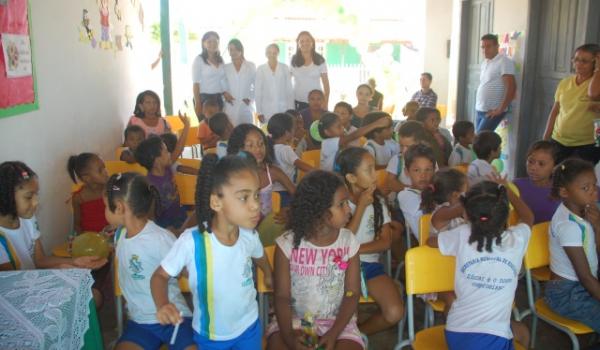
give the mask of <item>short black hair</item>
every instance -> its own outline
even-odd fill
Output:
[[[422,107],[417,110],[417,111],[415,115],[415,119],[423,123],[426,121],[430,114],[435,114],[437,118],[441,118],[441,114],[439,110],[435,108],[429,107]]]
[[[421,142],[425,140],[425,132],[423,124],[421,122],[414,120],[408,120],[401,124],[398,130],[398,137],[410,137],[414,138],[416,142]]]
[[[365,115],[362,121],[362,125],[363,127],[371,124],[382,118],[388,118],[390,122],[390,126],[393,124],[391,117],[388,113],[379,111],[370,112]],[[389,127],[377,128],[364,135],[368,139],[373,139],[376,135]]]
[[[149,171],[153,168],[154,162],[156,158],[160,157],[162,150],[162,146],[164,143],[160,137],[153,135],[148,138],[140,143],[140,144],[134,153],[136,161],[145,168]]]
[[[106,193],[108,205],[108,209],[113,213],[116,209],[116,200],[122,200],[127,203],[134,216],[141,218],[147,218],[151,216],[152,207],[157,211],[160,200],[158,191],[154,186],[150,185],[146,177],[137,173],[130,172],[126,172],[121,174],[113,174],[109,179],[106,186]]]
[[[479,159],[487,159],[493,151],[499,150],[502,140],[498,134],[492,131],[486,130],[476,135],[473,145],[473,149],[475,153]]]
[[[435,168],[436,162],[436,158],[434,154],[433,149],[425,144],[420,143],[409,146],[404,156],[406,168],[408,169],[413,162],[418,158],[425,158],[430,160]]]
[[[533,143],[529,148],[527,154],[528,158],[533,152],[540,151],[544,151],[548,152],[551,156],[556,165],[558,161],[559,152],[559,148],[555,142],[544,140],[540,140]]]
[[[498,36],[494,34],[489,33],[487,34],[486,34],[481,37],[481,41],[487,40],[485,41],[490,41],[494,42],[495,45],[497,45],[499,44],[498,40]]]
[[[25,163],[18,161],[8,161],[0,164],[0,215],[7,216],[14,218],[18,217],[15,195],[16,189],[37,176]]]
[[[464,137],[472,130],[474,130],[474,125],[472,122],[463,120],[461,121],[457,121],[453,124],[452,129],[452,133],[455,140],[457,143],[460,139],[460,138]]]
[[[165,145],[166,145],[168,152],[171,153],[174,151],[177,144],[178,138],[175,134],[169,132],[167,133],[161,134],[160,137]]]
[[[229,119],[226,113],[222,112],[218,112],[212,116],[208,122],[209,127],[212,132],[220,137],[223,137],[227,128],[228,122],[229,124]]]
[[[246,123],[237,125],[232,131],[227,145],[227,155],[236,155],[244,149],[245,140],[248,134],[254,131],[258,133],[262,137],[265,149],[265,157],[264,162],[267,164],[272,164],[273,160],[272,154],[270,150],[268,139],[262,130],[256,126],[248,123]]]
[[[140,133],[145,136],[145,132],[143,128],[138,125],[128,125],[124,131],[124,140],[126,140],[129,135],[135,133]]]
[[[424,76],[428,78],[430,82],[431,80],[432,82],[432,74],[428,72],[425,72],[421,73],[421,76]]]
[[[87,168],[91,162],[96,159],[100,159],[98,155],[94,153],[85,152],[77,155],[73,155],[68,158],[67,166],[67,170],[71,179],[75,183],[77,183],[77,179],[81,179],[83,173]]]

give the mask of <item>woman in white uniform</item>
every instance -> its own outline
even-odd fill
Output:
[[[229,52],[232,62],[225,65],[225,74],[229,88],[228,92],[232,96],[232,100],[227,102],[224,109],[234,127],[240,124],[249,123],[253,123],[254,88],[256,73],[256,69],[255,64],[244,59],[244,51],[242,43],[237,39],[232,39],[228,45]]]
[[[311,90],[321,90],[324,94],[324,100],[322,109],[328,110],[328,105],[330,90],[326,63],[324,57],[316,52],[314,39],[308,31],[301,31],[297,38],[297,50],[292,58],[291,65],[291,72],[294,82],[294,92],[295,106],[298,111],[308,108],[308,96]]]
[[[232,98],[227,92],[227,83],[225,78],[224,63],[219,51],[219,37],[217,33],[213,31],[209,31],[204,34],[202,38],[202,53],[195,58],[192,67],[193,93],[194,98],[196,115],[202,119],[202,105],[204,101],[210,98],[214,98],[219,104],[219,108],[223,110],[223,101],[222,96],[228,101]]]
[[[262,65],[257,68],[255,88],[256,103],[256,107],[258,118],[261,123],[267,123],[271,116],[277,113],[281,113],[294,108],[294,101],[290,70],[286,64],[277,61],[280,51],[277,44],[270,44],[266,49],[266,55],[268,62]]]

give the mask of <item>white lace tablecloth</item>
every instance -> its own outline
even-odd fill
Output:
[[[88,269],[61,269],[59,270],[31,270],[0,272],[0,349],[80,349],[84,343],[84,336],[89,326],[89,304],[92,299],[91,287],[94,282]]]

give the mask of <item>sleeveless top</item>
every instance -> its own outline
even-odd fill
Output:
[[[270,173],[269,167],[270,166],[266,165],[266,170],[269,184],[264,187],[260,189],[259,193],[261,212],[261,216],[264,217],[269,214],[272,210],[272,197],[273,185]]]
[[[102,198],[92,200],[83,202],[80,203],[80,226],[83,233],[88,231],[95,232],[101,232],[108,224],[108,223],[105,217],[105,206]],[[83,188],[83,186],[80,190],[75,192],[74,195],[80,193]]]
[[[134,115],[130,118],[129,125],[135,125],[139,126],[143,129],[145,133],[147,138],[152,134],[159,136],[163,134],[172,132],[165,118],[160,117],[157,125],[152,127],[147,125],[143,120],[143,119],[138,117]]]

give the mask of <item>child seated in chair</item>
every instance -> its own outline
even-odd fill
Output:
[[[228,141],[230,136],[233,129],[233,126],[228,117],[226,113],[220,112],[214,115],[209,121],[209,125],[211,132],[212,132],[219,137],[219,139],[216,144],[216,153],[219,159],[224,157],[227,155],[227,151]]]
[[[128,125],[124,132],[124,148],[120,155],[119,160],[124,161],[130,164],[136,163],[134,154],[137,147],[145,138],[145,132],[143,128],[137,125]]]

